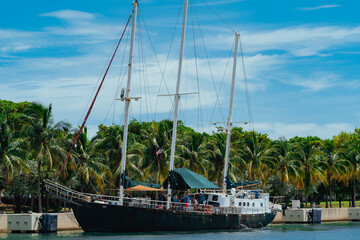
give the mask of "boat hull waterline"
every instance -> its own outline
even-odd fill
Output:
[[[258,228],[267,226],[275,218],[276,212],[263,213],[259,214],[219,214],[177,211],[172,211],[163,209],[149,208],[143,208],[124,206],[93,203],[80,203],[72,206],[74,214],[81,228],[86,232],[138,232],[161,231],[181,231],[204,230],[222,230],[248,228]]]

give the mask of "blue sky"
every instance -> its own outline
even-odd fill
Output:
[[[342,131],[351,131],[360,124],[360,62],[360,20],[358,16],[360,3],[354,0],[273,1],[257,0],[207,0],[208,5],[228,24],[241,34],[255,130],[268,134],[271,138],[313,135],[328,139]],[[33,1],[2,1],[0,12],[0,98],[15,101],[39,101],[44,104],[53,103],[55,120],[68,120],[75,126],[81,123],[84,110],[108,60],[115,43],[131,10],[131,1],[106,0],[100,1]],[[194,38],[198,48],[197,57],[198,75],[200,90],[201,116],[198,109],[199,95],[182,96],[180,118],[188,125],[203,131],[211,130],[209,122],[223,121],[220,110],[226,117],[231,74],[230,67],[226,68],[235,35],[204,5],[202,0],[189,1],[195,5],[201,28],[202,38],[199,30],[193,8],[189,11],[186,49],[181,92],[197,92],[197,78],[193,48]],[[132,103],[131,116],[140,120],[164,119],[170,116],[171,102],[168,97],[155,97],[159,94],[174,93],[175,87],[180,28],[176,29],[171,51],[169,48],[181,1],[144,0],[140,2],[141,15],[138,27],[143,32],[136,35],[138,45],[135,49],[132,95],[142,97],[141,101]],[[94,134],[98,124],[122,123],[122,104],[114,101],[118,87],[125,87],[126,45],[127,34],[88,123],[89,131]],[[247,116],[241,62],[238,63],[234,116],[234,121],[247,121]],[[144,54],[146,65],[141,64],[139,52]],[[163,71],[168,90],[164,86],[160,69]],[[219,90],[218,102],[213,85]],[[147,33],[150,37],[156,54],[152,50]],[[206,43],[206,53],[201,42]],[[147,74],[140,74],[144,68]],[[211,75],[207,65],[211,66]]]

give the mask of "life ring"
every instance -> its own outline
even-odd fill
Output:
[[[211,210],[209,205],[206,205],[205,207],[205,211],[206,213],[210,213],[210,209]]]

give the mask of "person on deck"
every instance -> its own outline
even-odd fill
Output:
[[[185,211],[190,211],[191,209],[191,199],[192,198],[188,197],[185,204]]]
[[[201,203],[204,205],[206,205],[206,199],[204,195],[202,194],[200,198],[201,198]]]
[[[184,203],[187,203],[189,199],[190,200],[191,200],[190,196],[187,194],[184,198]]]
[[[197,211],[198,209],[198,201],[194,198],[192,199],[194,210]]]

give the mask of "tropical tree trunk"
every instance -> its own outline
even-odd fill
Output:
[[[41,162],[42,161],[38,160],[38,170],[37,168],[38,174],[38,212],[41,213],[42,213],[42,209],[41,196]]]
[[[49,204],[50,206],[49,199],[49,194],[50,193],[46,192],[46,212],[49,213],[49,209],[50,207]]]
[[[328,188],[328,193],[325,195],[327,195],[326,198],[326,208],[330,207],[328,206],[328,202],[330,199],[328,198],[332,198],[330,196],[331,189],[330,191],[331,186],[329,172],[327,175],[327,182],[329,187]]]
[[[283,196],[283,192],[284,182],[283,175],[281,178],[281,195],[279,196]]]
[[[329,198],[330,208],[332,208],[332,186],[331,181],[330,179],[329,190]]]
[[[18,196],[20,195],[14,195],[14,202],[15,204],[14,213],[20,213],[21,211],[21,200],[23,196],[22,195]]]
[[[5,189],[1,189],[0,192],[0,204],[2,204],[1,196],[4,191],[5,191]]]
[[[326,208],[330,207],[328,205],[329,194],[326,194],[325,201],[326,199],[326,204],[325,208]]]
[[[354,175],[353,180],[353,192],[352,196],[353,194],[352,199],[352,207],[356,207],[356,179]]]
[[[31,203],[30,204],[32,213],[34,210],[34,201],[35,195],[33,191],[31,193]]]

